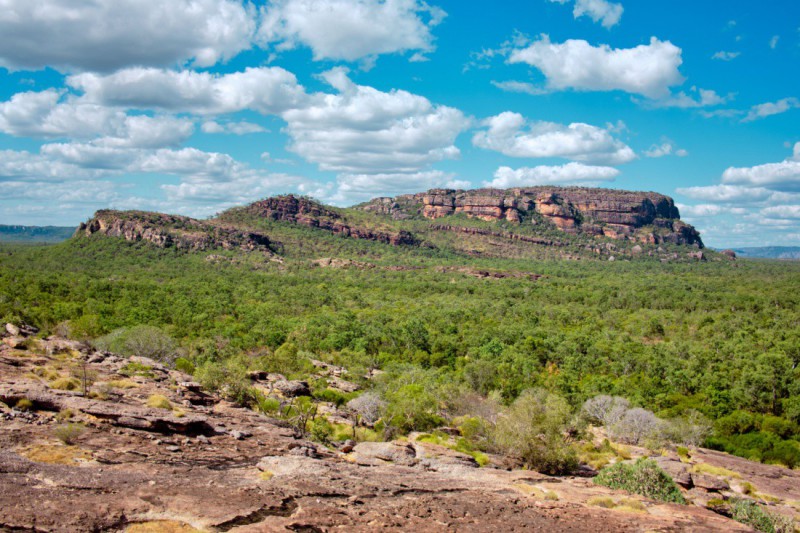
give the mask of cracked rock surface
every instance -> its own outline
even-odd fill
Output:
[[[72,360],[106,360],[88,364],[100,382],[121,384],[120,365],[93,354],[48,355],[36,350],[16,350],[4,345],[0,350],[0,483],[0,531],[119,531],[145,524],[153,531],[387,531],[749,531],[746,527],[700,507],[660,504],[645,500],[646,511],[635,513],[591,506],[586,501],[593,496],[629,497],[624,493],[598,487],[583,478],[554,478],[528,471],[479,468],[467,457],[435,445],[400,443],[357,443],[351,453],[342,453],[302,439],[283,424],[211,396],[196,404],[186,400],[199,392],[188,376],[166,370],[156,378],[129,379],[124,388],[115,388],[103,399],[86,399],[77,392],[52,390],[40,369],[62,371]],[[84,429],[68,446],[55,437],[67,410]],[[147,398],[155,393],[166,397],[176,409],[147,407]],[[15,407],[23,397],[33,404],[27,412]]]

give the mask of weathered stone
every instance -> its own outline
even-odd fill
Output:
[[[371,465],[382,464],[388,462],[394,463],[399,465],[412,466],[418,462],[415,449],[410,443],[396,441],[392,442],[363,442],[356,445],[353,450],[357,464]]]
[[[535,220],[534,213],[547,220],[563,231],[602,235],[616,239],[627,238],[646,225],[656,228],[639,236],[639,241],[654,244],[664,242],[676,244],[696,244],[702,247],[702,242],[695,228],[680,221],[678,210],[671,198],[655,193],[569,187],[542,186],[525,188],[460,190],[444,189],[433,189],[425,193],[399,196],[393,199],[380,198],[366,204],[360,209],[385,214],[402,212],[408,215],[420,214],[427,218],[436,219],[459,213],[486,220],[507,220],[515,222]]]
[[[704,474],[692,474],[692,479],[694,486],[711,492],[717,492],[729,490],[730,486],[727,481],[718,477]]]
[[[288,397],[311,396],[311,391],[308,382],[304,381],[296,381],[280,380],[272,383],[273,389]]]
[[[258,251],[272,256],[271,243],[268,237],[259,233],[246,232],[209,221],[202,221],[182,216],[140,211],[124,211],[102,210],[96,212],[93,218],[76,229],[76,235],[90,236],[96,234],[123,238],[128,241],[146,241],[160,248],[174,247],[180,249],[200,251],[215,249],[238,249],[246,251]]]

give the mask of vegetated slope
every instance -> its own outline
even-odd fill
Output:
[[[547,188],[464,191],[436,190],[394,199],[377,199],[367,204],[347,209],[329,207],[304,197],[278,196],[229,210],[206,222],[150,213],[102,211],[81,228],[81,233],[120,236],[130,240],[149,240],[157,245],[196,248],[229,248],[232,240],[219,232],[247,233],[246,241],[258,235],[268,240],[270,249],[288,257],[307,257],[310,251],[321,253],[326,246],[333,252],[341,246],[364,250],[374,249],[376,257],[385,257],[383,244],[406,249],[389,254],[424,257],[454,255],[495,258],[544,259],[593,259],[654,258],[663,261],[687,261],[705,259],[709,253],[700,251],[703,245],[697,230],[679,220],[677,209],[671,199],[660,194],[595,189]],[[206,235],[200,242],[175,234],[187,223],[195,233],[201,230]],[[358,245],[332,243],[330,236],[365,243]]]
[[[75,227],[41,226],[0,225],[0,242],[22,242],[45,243],[52,243],[64,241],[71,237],[75,231]]]

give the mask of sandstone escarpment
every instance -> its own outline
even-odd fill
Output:
[[[699,234],[693,227],[680,221],[678,210],[671,198],[657,193],[624,191],[604,189],[550,187],[531,187],[527,188],[462,190],[435,189],[422,193],[391,198],[378,198],[362,206],[362,210],[402,219],[418,215],[432,220],[462,213],[469,217],[490,221],[506,220],[516,223],[536,223],[545,221],[566,232],[633,240],[654,244],[667,243],[703,246]]]
[[[249,213],[256,216],[277,221],[289,222],[329,231],[336,234],[351,238],[369,240],[394,245],[416,245],[417,241],[412,234],[405,231],[392,232],[359,227],[349,224],[336,212],[310,199],[291,195],[285,195],[268,198],[249,205],[244,209]]]
[[[217,249],[271,252],[269,238],[265,235],[217,225],[183,216],[137,211],[124,211],[102,210],[95,213],[94,217],[80,226],[76,232],[76,236],[84,235],[89,236],[96,234],[122,238],[130,242],[145,241],[162,248],[173,247],[186,250],[199,251]]]

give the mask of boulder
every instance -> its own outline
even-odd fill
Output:
[[[290,381],[286,380],[280,380],[273,383],[273,389],[288,397],[311,396],[311,391],[308,382],[304,381],[294,380]]]
[[[694,486],[710,492],[718,492],[728,490],[730,490],[730,486],[728,482],[723,479],[717,477],[704,474],[692,474],[692,479]]]
[[[664,457],[657,457],[655,460],[659,467],[671,476],[676,483],[684,488],[689,489],[693,486],[693,477],[689,470],[688,466],[682,462]]]
[[[363,465],[377,465],[387,463],[392,463],[407,466],[412,466],[418,463],[414,446],[406,442],[394,441],[392,442],[365,442],[359,443],[354,447],[353,451],[356,463]]]

